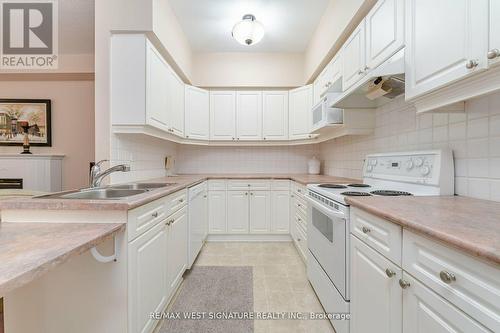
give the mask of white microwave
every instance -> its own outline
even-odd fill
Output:
[[[337,94],[333,93],[324,96],[312,109],[312,134],[318,131],[323,127],[334,124],[343,124],[343,109],[333,108],[329,107],[330,101]]]

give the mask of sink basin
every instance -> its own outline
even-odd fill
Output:
[[[52,199],[56,198],[65,199],[78,199],[97,200],[118,199],[125,198],[140,194],[147,192],[147,189],[124,189],[102,188],[98,188],[94,189],[85,189],[78,191],[67,193],[54,194],[50,195],[44,195],[37,198],[43,198]]]
[[[130,184],[116,185],[112,185],[108,188],[112,189],[123,190],[123,189],[130,190],[140,189],[141,190],[150,190],[171,186],[176,184],[174,183],[134,183]]]

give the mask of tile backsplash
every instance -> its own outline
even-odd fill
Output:
[[[363,161],[365,155],[372,153],[379,153],[397,151],[405,151],[449,147],[453,150],[455,161],[455,194],[485,199],[500,201],[500,92],[474,99],[466,102],[466,113],[429,113],[417,115],[413,106],[400,98],[375,110],[376,116],[376,127],[373,135],[365,136],[353,136],[336,139],[320,144],[320,155],[323,162],[323,173],[330,175],[361,178]]]
[[[313,155],[319,156],[319,145],[308,145],[277,147],[223,147],[187,146],[179,147],[177,158],[177,170],[182,173],[307,173],[307,162]]]

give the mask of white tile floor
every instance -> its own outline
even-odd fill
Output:
[[[307,279],[305,266],[293,244],[289,242],[279,243],[239,243],[235,242],[225,243],[206,243],[194,265],[247,266],[253,266],[254,298],[254,312],[320,312],[324,311]],[[282,332],[293,333],[297,332],[318,333],[324,333],[335,332],[327,320],[255,320],[255,333],[277,333]]]

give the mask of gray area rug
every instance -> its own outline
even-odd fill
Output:
[[[201,266],[194,266],[185,278],[182,288],[167,313],[169,319],[163,319],[158,333],[225,333],[236,332],[240,333],[253,332],[254,324],[252,320],[242,318],[235,314],[253,312],[253,272],[252,267]],[[198,315],[204,314],[205,318],[193,319],[186,319],[185,316],[194,312]],[[235,315],[230,319],[209,319],[222,313],[227,316]],[[180,318],[172,318],[179,313]]]

